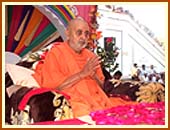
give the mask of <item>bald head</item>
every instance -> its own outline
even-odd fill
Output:
[[[67,28],[68,30],[72,29],[80,24],[83,25],[87,26],[87,28],[89,28],[88,23],[82,18],[78,17],[78,18],[73,19],[69,21]]]

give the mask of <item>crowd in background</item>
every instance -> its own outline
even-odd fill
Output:
[[[165,73],[163,72],[159,73],[156,71],[154,66],[152,65],[151,64],[147,70],[146,65],[143,64],[140,68],[137,64],[138,63],[134,63],[132,68],[131,71],[131,78],[134,80],[142,81],[147,82],[159,82],[163,84],[165,84]]]

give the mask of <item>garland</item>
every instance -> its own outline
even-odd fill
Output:
[[[96,125],[164,125],[165,123],[165,102],[159,102],[155,103],[143,103],[132,105],[126,105],[114,107],[110,109],[104,110],[100,110],[95,112],[91,112],[90,115],[93,121],[94,120],[96,123]]]

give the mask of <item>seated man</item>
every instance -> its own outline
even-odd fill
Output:
[[[89,50],[85,48],[89,37],[89,29],[88,25],[83,19],[77,18],[78,19],[71,20],[68,25],[66,32],[67,37],[67,41],[51,48],[46,57],[43,65],[39,66],[36,70],[34,75],[33,75],[41,87],[46,88],[50,88],[57,89],[67,94],[71,97],[70,102],[75,117],[86,115],[93,111],[105,109],[109,108],[116,105],[124,104],[123,100],[112,103],[110,99],[106,96],[104,92],[101,88],[103,85],[104,77],[101,70],[100,65],[100,58],[93,53]]]
[[[114,79],[119,80],[120,80],[122,76],[122,72],[118,70],[118,71],[115,72],[113,76]]]

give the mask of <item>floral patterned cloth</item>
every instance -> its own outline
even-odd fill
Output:
[[[39,88],[29,88],[23,87],[20,89],[10,97],[10,103],[9,101],[10,107],[9,111],[10,110],[11,111],[10,116],[10,122],[8,122],[9,124],[16,125],[25,125],[32,124],[38,122],[52,121],[56,121],[68,119],[72,119],[73,117],[72,109],[68,100],[68,96],[65,96],[67,95],[61,93],[54,90],[50,90]]]

